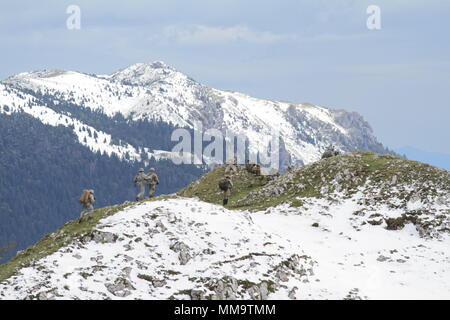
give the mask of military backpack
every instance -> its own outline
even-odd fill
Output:
[[[218,185],[219,185],[220,190],[225,191],[226,191],[230,188],[230,184],[228,180],[224,178],[225,179],[220,180]]]
[[[91,201],[90,197],[91,193],[91,191],[87,189],[84,189],[82,193],[79,200],[81,204],[89,204]]]

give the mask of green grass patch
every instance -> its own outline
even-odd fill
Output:
[[[223,196],[223,191],[220,190],[218,186],[219,181],[225,177],[225,166],[221,166],[212,170],[201,178],[188,186],[177,193],[177,195],[185,197],[196,197],[203,201],[216,204],[222,204]],[[229,202],[227,207],[231,208],[235,207],[235,202],[245,196],[252,191],[257,189],[267,184],[269,180],[267,176],[257,176],[246,171],[244,166],[238,166],[238,172],[232,175],[231,174],[233,185],[234,185],[229,198]]]

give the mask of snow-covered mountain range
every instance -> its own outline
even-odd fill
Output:
[[[382,153],[387,151],[375,138],[369,125],[357,113],[330,109],[306,103],[298,104],[253,98],[245,94],[208,88],[162,62],[152,63],[139,63],[109,75],[92,75],[69,71],[56,70],[29,72],[18,74],[0,82],[0,113],[9,114],[16,112],[25,112],[52,126],[61,125],[70,128],[78,137],[80,143],[89,147],[92,151],[110,154],[115,154],[124,159],[140,161],[144,152],[147,157],[168,158],[175,156],[168,150],[154,150],[145,145],[137,145],[123,137],[116,141],[113,133],[103,128],[97,128],[86,121],[86,117],[90,117],[90,112],[99,113],[111,119],[119,113],[128,121],[159,120],[179,127],[194,128],[196,123],[201,123],[204,129],[214,128],[223,131],[228,130],[235,134],[243,134],[256,146],[268,136],[278,131],[282,139],[282,160],[285,164],[289,161],[300,164],[309,163],[318,159],[325,148],[331,144],[343,151],[368,150]]]

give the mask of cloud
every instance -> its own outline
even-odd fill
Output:
[[[297,35],[293,34],[284,34],[269,32],[262,32],[253,30],[246,26],[240,25],[228,27],[220,27],[200,25],[183,26],[173,25],[164,28],[161,34],[153,36],[151,40],[159,40],[171,43],[173,42],[184,45],[203,45],[226,44],[237,42],[241,42],[255,44],[270,44],[279,42],[292,41],[297,39]]]
[[[416,81],[421,78],[427,77],[429,79],[435,79],[441,74],[443,79],[448,79],[448,74],[450,70],[450,61],[413,61],[415,62],[403,63],[386,63],[382,64],[378,63],[368,64],[358,64],[335,66],[335,71],[351,74],[365,76],[398,77],[413,79]]]
[[[222,27],[202,25],[191,25],[187,26],[175,25],[171,25],[164,28],[158,33],[151,35],[148,39],[154,43],[169,45],[173,44],[184,45],[226,45],[234,43],[245,43],[257,45],[260,44],[279,44],[320,42],[353,41],[357,41],[369,38],[374,36],[368,33],[349,34],[317,33],[319,34],[286,33],[279,33],[255,30],[243,25],[239,25],[227,27]]]

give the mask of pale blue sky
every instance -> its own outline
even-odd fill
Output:
[[[257,97],[298,102],[308,102],[333,108],[340,108],[360,112],[369,122],[382,143],[392,148],[408,145],[428,151],[450,153],[450,1],[386,0],[359,1],[341,0],[260,0],[256,1],[220,0],[109,1],[20,0],[0,2],[0,79],[20,72],[52,68],[76,70],[88,73],[110,73],[133,63],[162,60],[200,82],[212,87],[240,91]],[[81,7],[81,30],[71,31],[66,28],[66,7],[72,3]],[[381,8],[381,30],[368,30],[366,9],[371,3]]]

